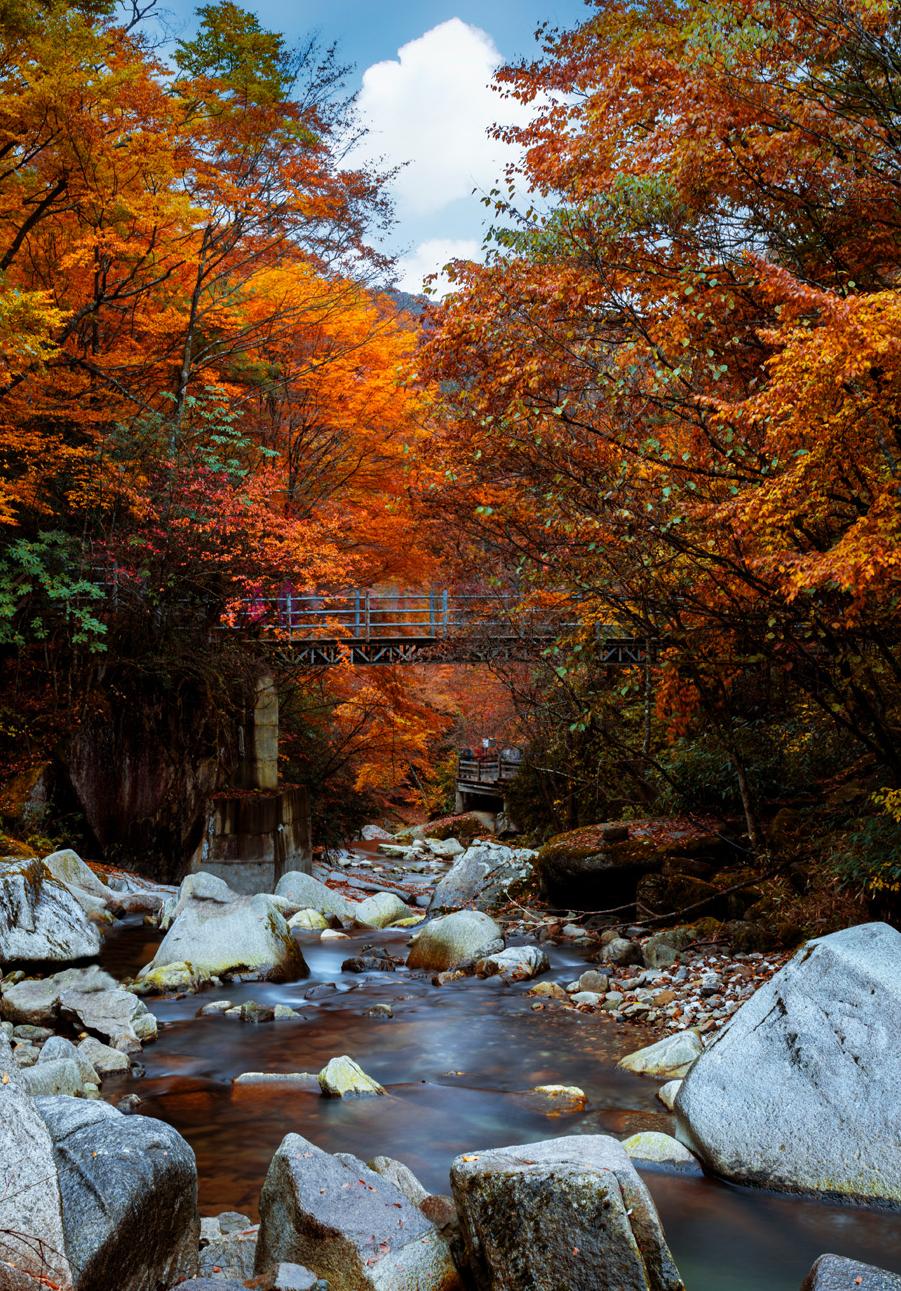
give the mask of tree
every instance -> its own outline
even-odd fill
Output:
[[[504,91],[535,108],[531,124],[505,132],[525,153],[521,179],[536,195],[532,209],[518,212],[498,193],[499,227],[487,266],[457,265],[458,292],[442,306],[421,369],[448,391],[422,493],[427,512],[453,510],[482,561],[493,559],[498,576],[575,602],[587,629],[579,648],[587,654],[595,625],[614,622],[660,645],[657,691],[660,718],[684,730],[687,721],[714,731],[734,766],[752,839],[763,841],[743,747],[751,671],[785,678],[898,778],[898,428],[897,273],[899,152],[893,109],[898,87],[897,9],[867,0],[632,4],[598,0],[595,15],[577,31],[550,38],[543,59],[501,72]]]

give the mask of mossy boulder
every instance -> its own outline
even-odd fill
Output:
[[[489,813],[474,811],[440,818],[428,822],[409,831],[411,838],[432,838],[442,841],[454,838],[465,844],[471,843],[475,838],[483,838],[494,833],[494,817]]]
[[[249,897],[233,894],[226,900],[218,890],[202,896],[204,890],[195,886],[185,901],[180,898],[176,915],[153,960],[140,973],[138,978],[153,981],[161,969],[188,966],[197,982],[232,973],[239,973],[261,979],[289,981],[308,975],[307,965],[282,913],[269,896],[260,893]]]
[[[554,837],[541,848],[536,859],[536,869],[545,895],[558,906],[570,908],[610,908],[635,900],[639,880],[645,875],[660,872],[667,861],[677,857],[701,858],[712,862],[723,853],[724,843],[718,829],[683,818],[609,822],[585,827]]]

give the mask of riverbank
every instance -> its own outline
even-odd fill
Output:
[[[632,1074],[617,1065],[623,1057],[674,1029],[684,1029],[686,1012],[730,1010],[779,966],[774,956],[724,956],[716,947],[688,944],[666,970],[601,962],[604,935],[547,915],[506,925],[509,944],[536,943],[548,954],[548,969],[529,981],[465,975],[434,986],[434,973],[411,971],[403,961],[415,929],[294,930],[310,973],[297,981],[221,981],[200,989],[143,997],[159,1028],[129,1071],[103,1079],[102,1099],[168,1123],[182,1134],[196,1153],[201,1214],[211,1217],[232,1210],[258,1220],[261,1182],[285,1133],[296,1132],[329,1152],[349,1152],[367,1161],[382,1154],[405,1162],[431,1193],[447,1193],[449,1168],[455,1156],[567,1135],[603,1134],[621,1140],[647,1129],[672,1134],[675,1121],[656,1096],[662,1081]],[[685,1177],[642,1166],[677,1264],[692,1291],[796,1291],[813,1260],[827,1249],[901,1270],[901,1240],[896,1215],[723,1185],[706,1176]],[[364,898],[376,890],[402,893],[410,909],[422,910],[448,862],[416,861],[413,869],[367,845],[318,872],[333,891]],[[353,1057],[387,1092],[383,1098],[323,1098],[314,1083],[238,1081],[243,1073],[317,1072],[341,1053]],[[135,913],[111,926],[104,936],[101,963],[116,981],[128,981],[155,956],[163,934]],[[625,987],[615,1010],[566,992],[586,974],[607,974],[609,994]],[[550,1102],[534,1092],[547,1084],[579,1088],[584,1099]],[[382,948],[392,959],[361,973],[346,967],[349,962],[376,959],[366,948]],[[214,1000],[227,1004],[237,1012],[204,1012]],[[555,986],[565,998],[541,998],[541,986]],[[645,954],[647,938],[632,938]],[[676,1000],[658,999],[675,989]]]

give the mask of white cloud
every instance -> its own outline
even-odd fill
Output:
[[[401,219],[432,214],[472,192],[474,188],[490,189],[501,177],[512,151],[500,141],[488,137],[488,128],[500,120],[507,125],[527,118],[527,108],[503,99],[489,87],[493,74],[504,59],[488,33],[453,17],[400,48],[397,59],[373,64],[364,74],[358,104],[362,123],[370,132],[350,160],[352,164],[381,156],[390,166],[406,164],[392,186]]]
[[[400,258],[397,264],[397,285],[400,289],[415,294],[422,293],[423,279],[429,274],[438,273],[439,277],[435,285],[437,296],[445,295],[451,286],[442,271],[449,262],[456,259],[481,260],[481,244],[475,239],[448,239],[436,238],[423,241],[409,254]]]

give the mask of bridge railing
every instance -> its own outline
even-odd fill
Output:
[[[467,784],[495,785],[513,780],[522,766],[521,758],[512,759],[496,753],[482,757],[458,755],[457,768],[457,781]]]
[[[402,637],[413,637],[437,640],[465,630],[476,630],[513,636],[519,631],[522,617],[518,611],[515,626],[512,611],[517,603],[514,597],[500,595],[452,593],[444,589],[422,593],[379,593],[366,590],[322,594],[287,590],[275,597],[250,597],[242,602],[235,625],[271,632],[286,640],[332,640],[365,641]],[[549,623],[545,614],[540,621],[530,621],[528,630],[531,635],[542,632],[549,634],[575,624]]]

